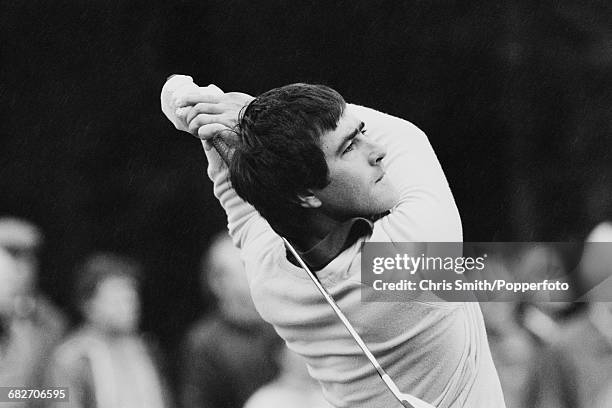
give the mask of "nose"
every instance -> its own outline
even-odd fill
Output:
[[[382,160],[387,154],[386,148],[384,145],[374,142],[370,141],[370,149],[368,157],[369,163],[374,166],[375,165],[379,165]]]

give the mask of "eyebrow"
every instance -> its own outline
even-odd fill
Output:
[[[344,148],[349,141],[353,139],[358,135],[360,131],[362,131],[365,126],[365,122],[361,121],[358,127],[355,129],[348,135],[344,137],[339,145],[337,152],[337,154],[341,154],[344,150]]]

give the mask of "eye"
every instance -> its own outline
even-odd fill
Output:
[[[367,131],[367,129],[364,125],[364,127],[360,129],[360,131],[362,135],[366,135]]]
[[[345,154],[353,150],[354,149],[354,145],[355,143],[354,138],[348,146],[347,146],[343,152],[343,154]]]

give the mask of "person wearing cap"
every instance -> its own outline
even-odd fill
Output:
[[[4,335],[0,341],[0,385],[31,387],[42,387],[44,379],[43,374],[46,368],[49,357],[53,349],[62,338],[67,324],[64,316],[37,287],[39,268],[38,252],[42,244],[42,235],[39,229],[30,222],[14,217],[0,217],[0,249],[11,258],[15,270],[9,275],[0,276],[0,286],[7,292],[11,286],[11,294],[3,300],[2,313],[1,317]],[[25,404],[37,404],[31,401]]]

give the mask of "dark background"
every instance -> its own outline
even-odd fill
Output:
[[[170,73],[190,73],[201,86],[213,82],[226,91],[238,90],[254,94],[296,81],[327,83],[350,100],[411,120],[427,133],[445,169],[462,216],[466,241],[552,241],[581,240],[596,221],[610,215],[612,99],[612,3],[601,1],[508,1],[504,2],[416,1],[262,1],[50,0],[0,1],[0,212],[29,218],[41,226],[46,235],[41,286],[61,305],[69,309],[73,265],[93,249],[112,249],[138,257],[147,270],[144,328],[155,333],[169,349],[173,348],[189,322],[212,305],[210,300],[201,298],[197,274],[200,256],[211,236],[226,226],[205,174],[205,158],[198,141],[175,131],[159,111],[159,90]]]

